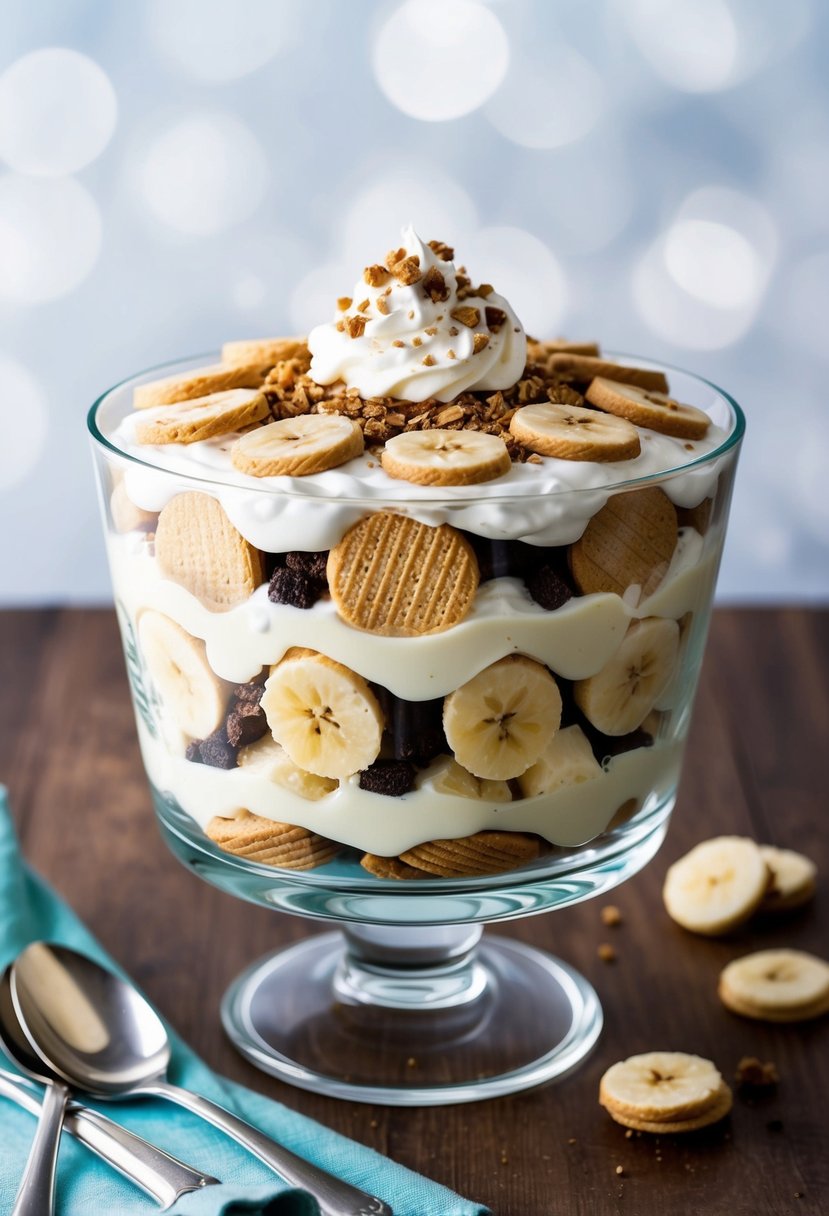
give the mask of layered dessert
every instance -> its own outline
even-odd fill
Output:
[[[254,864],[303,869],[353,862],[380,878],[466,877],[531,865],[551,849],[576,848],[673,798],[721,549],[733,461],[734,418],[724,398],[704,385],[705,409],[674,396],[663,369],[602,354],[597,344],[529,339],[509,302],[487,284],[476,284],[441,241],[422,242],[410,228],[397,249],[364,270],[352,293],[331,304],[335,317],[304,336],[227,342],[218,361],[141,379],[105,398],[97,418],[105,441],[109,551],[145,765],[157,794],[189,815],[218,847]]]

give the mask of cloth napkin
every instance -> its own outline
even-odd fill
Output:
[[[213,1073],[171,1030],[173,1053],[171,1080],[215,1100],[320,1167],[384,1199],[398,1216],[486,1216],[487,1209],[467,1200],[297,1113]],[[222,1180],[222,1184],[182,1196],[170,1211],[177,1216],[237,1216],[250,1213],[265,1216],[319,1216],[318,1204],[305,1192],[288,1186],[228,1137],[176,1105],[159,1099],[135,1099],[128,1103],[107,1103],[100,1106],[109,1116],[182,1159]],[[6,791],[0,785],[0,967],[4,967],[32,940],[48,940],[72,946],[112,968],[113,964],[92,935],[67,906],[22,860],[8,809]],[[86,1216],[98,1212],[137,1216],[158,1211],[155,1202],[66,1134],[60,1148],[57,1184],[57,1216]],[[36,1126],[31,1116],[0,1096],[0,1212],[10,1211]],[[14,1070],[0,1051],[0,1066]]]

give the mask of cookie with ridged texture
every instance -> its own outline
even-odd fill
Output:
[[[615,1120],[631,1127],[631,1120],[641,1123],[656,1123],[662,1126],[682,1124],[684,1130],[689,1121],[695,1121],[720,1107],[723,1097],[724,1078],[712,1062],[699,1056],[680,1052],[655,1051],[630,1057],[613,1065],[605,1072],[600,1081],[599,1100]]]
[[[586,399],[600,410],[628,421],[633,424],[671,436],[691,440],[704,438],[710,425],[710,417],[695,407],[678,402],[665,391],[658,391],[626,383],[617,383],[609,378],[597,376],[586,389]]]
[[[388,857],[367,853],[361,858],[360,865],[370,873],[379,878],[399,880],[430,877],[422,871],[401,861],[399,857]]]
[[[640,454],[641,448],[638,432],[632,424],[599,411],[566,404],[549,401],[527,405],[515,411],[510,421],[510,432],[522,445],[539,454],[566,460],[603,462],[624,461],[635,458]]]
[[[219,392],[241,388],[259,388],[265,379],[262,366],[253,365],[227,366],[221,364],[214,364],[136,386],[133,392],[133,405],[135,409],[146,409],[203,397]]]
[[[308,354],[307,340],[303,337],[280,337],[231,341],[224,343],[221,353],[223,365],[242,366],[273,367],[276,363]]]
[[[233,389],[146,411],[140,416],[135,429],[135,437],[139,443],[160,445],[173,444],[188,444],[240,430],[269,416],[270,410],[264,394],[254,389]]]
[[[548,364],[551,370],[565,378],[581,382],[593,381],[596,376],[657,392],[668,393],[668,382],[664,373],[657,370],[622,365],[612,361],[596,357],[571,353],[554,353],[550,358]]]
[[[327,471],[361,455],[364,449],[363,433],[356,421],[337,414],[309,414],[279,420],[246,433],[234,443],[231,453],[232,465],[241,472],[257,477],[293,476],[299,477]]]
[[[479,574],[475,553],[468,541],[450,525],[432,527],[402,515],[378,511],[355,524],[329,553],[327,568],[329,589],[340,617],[355,628],[388,636],[417,636],[445,630],[460,622],[469,613],[478,586]]]
[[[518,832],[482,831],[471,836],[455,839],[438,839],[421,844],[399,854],[401,861],[431,874],[443,877],[481,876],[508,871],[536,859],[540,854],[540,843],[538,839]]]
[[[263,556],[235,528],[216,499],[200,492],[188,491],[171,499],[160,512],[155,539],[155,554],[160,572],[167,578],[185,587],[212,612],[225,611],[247,599],[264,580]]]
[[[584,594],[607,592],[623,595],[629,586],[638,585],[644,598],[654,592],[662,581],[671,562],[678,538],[677,511],[665,493],[656,486],[613,495],[599,512],[590,519],[582,536],[569,547],[568,558],[571,572],[580,591]]]
[[[304,828],[271,820],[246,811],[234,818],[214,817],[209,821],[205,830],[208,837],[224,851],[254,863],[301,870],[312,869],[333,859],[339,849],[338,844]]]

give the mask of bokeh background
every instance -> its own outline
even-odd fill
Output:
[[[334,297],[348,292],[364,264],[387,251],[403,222],[455,245],[475,277],[495,283],[536,336],[600,337],[606,347],[659,357],[705,375],[728,388],[745,406],[749,422],[719,598],[815,601],[829,597],[829,7],[821,0],[146,0],[2,0],[0,36],[0,602],[105,601],[109,594],[84,425],[86,407],[103,388],[142,366],[216,347],[223,339],[298,332],[331,315]]]

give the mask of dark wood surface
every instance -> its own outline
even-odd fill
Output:
[[[585,1065],[564,1083],[520,1097],[452,1108],[392,1109],[345,1103],[287,1087],[243,1062],[222,1035],[217,1012],[222,991],[245,963],[283,943],[320,930],[316,925],[237,902],[183,870],[161,844],[142,771],[114,618],[109,611],[50,610],[0,613],[0,778],[9,786],[25,851],[198,1052],[215,1068],[492,1207],[499,1216],[697,1213],[762,1216],[829,1212],[829,1020],[787,1027],[746,1021],[727,1013],[716,997],[717,972],[732,957],[768,945],[791,945],[829,956],[829,746],[829,613],[810,610],[722,610],[716,613],[692,729],[680,798],[666,845],[647,869],[608,897],[623,910],[624,924],[613,930],[601,925],[600,900],[490,930],[557,952],[595,983],[607,1020],[599,1047]],[[823,871],[818,896],[807,909],[716,941],[692,937],[666,918],[659,893],[667,865],[699,840],[728,832],[799,849],[815,859]],[[655,1048],[685,1050],[711,1057],[729,1079],[743,1054],[775,1061],[782,1079],[776,1093],[758,1102],[738,1097],[730,1120],[691,1137],[629,1138],[597,1105],[598,1080],[605,1068],[620,1057]],[[601,963],[596,948],[610,940],[618,952],[616,963]]]

